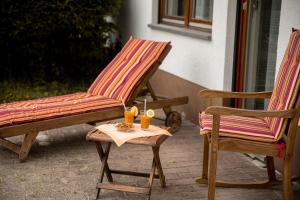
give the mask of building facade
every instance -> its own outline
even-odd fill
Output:
[[[300,0],[294,0],[180,0],[125,0],[118,22],[121,28],[121,37],[124,42],[131,36],[155,40],[171,41],[172,49],[160,68],[152,80],[153,87],[158,94],[171,97],[189,95],[189,104],[183,107],[178,108],[180,112],[184,112],[187,118],[196,123],[198,119],[198,112],[210,105],[225,103],[218,100],[208,101],[199,97],[199,91],[206,88],[219,90],[238,91],[252,91],[271,90],[288,42],[292,28],[300,28]],[[248,108],[263,108],[268,102],[239,102]],[[300,166],[300,154],[299,149],[296,153],[296,165]],[[300,175],[300,167],[294,172]],[[298,137],[298,145],[300,145],[300,137]]]

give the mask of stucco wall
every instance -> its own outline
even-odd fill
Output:
[[[212,40],[210,41],[197,38],[192,38],[188,36],[184,36],[174,33],[151,29],[151,28],[147,26],[153,22],[153,6],[157,5],[157,0],[125,0],[119,21],[121,29],[121,35],[123,40],[126,41],[131,35],[147,39],[158,40],[171,41],[173,47],[160,69],[207,88],[216,89],[231,89],[233,54],[234,46],[233,42],[235,26],[235,14],[236,1],[221,0],[214,4],[213,11]]]
[[[291,32],[293,27],[299,29],[300,29],[300,1],[298,0],[282,0],[281,11],[280,22],[279,31],[278,42],[277,57],[276,70],[277,72],[279,68],[285,52],[285,50],[287,46]]]

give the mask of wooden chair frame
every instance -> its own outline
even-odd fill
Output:
[[[215,199],[215,187],[246,188],[265,188],[269,186],[273,186],[283,182],[283,195],[285,200],[289,200],[293,199],[293,195],[291,182],[300,178],[292,178],[292,161],[299,118],[300,114],[300,96],[298,95],[294,108],[289,110],[277,111],[264,111],[240,109],[217,106],[208,107],[205,111],[205,113],[213,115],[213,126],[211,134],[204,135],[204,142],[203,165],[202,177],[195,180],[200,184],[208,184],[208,199],[211,200]],[[277,117],[290,119],[287,127],[288,131],[286,136],[283,137],[286,147],[283,153],[283,180],[281,181],[277,180],[276,177],[274,163],[274,157],[278,155],[278,148],[276,144],[271,143],[254,141],[242,139],[219,136],[220,118],[221,115],[233,115],[247,117],[255,117],[259,118],[268,117]],[[267,181],[259,183],[236,183],[216,182],[216,177],[217,159],[218,151],[228,151],[246,153],[250,153],[266,155],[268,179]],[[200,96],[210,98],[259,98],[263,99],[270,98],[273,92],[244,93],[242,92],[229,92],[210,90],[204,90],[200,92]]]
[[[0,128],[0,145],[18,154],[21,162],[26,160],[28,156],[30,150],[39,132],[41,131],[69,126],[79,124],[86,123],[94,126],[96,122],[106,121],[123,117],[123,112],[124,112],[122,107],[115,107],[107,110],[86,113],[54,118],[55,119],[50,119],[37,121],[14,125],[9,126]],[[153,63],[153,66],[150,71],[146,73],[144,77],[139,84],[132,94],[128,102],[127,101],[128,105],[135,105],[139,108],[143,108],[143,104],[135,102],[140,93],[144,90],[149,91],[154,101],[148,103],[148,108],[154,109],[158,109],[162,108],[165,112],[167,117],[166,121],[166,125],[173,128],[172,132],[173,131],[177,131],[180,126],[181,120],[180,114],[176,112],[171,110],[171,106],[175,106],[180,105],[187,104],[188,100],[187,96],[169,99],[160,99],[156,97],[154,92],[151,86],[149,81],[160,65],[170,50],[172,45],[168,45],[165,49],[157,60],[157,61]],[[23,143],[20,146],[8,140],[7,138],[18,135],[24,135]]]

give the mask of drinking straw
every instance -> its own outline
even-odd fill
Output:
[[[144,99],[144,114],[146,114],[146,99]]]
[[[122,98],[121,97],[121,101],[125,111],[126,111],[126,107],[124,102]]]

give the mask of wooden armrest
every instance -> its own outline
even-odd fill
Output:
[[[254,110],[242,109],[226,107],[218,106],[210,106],[212,107],[208,107],[205,111],[205,113],[213,115],[231,115],[247,117],[258,117],[256,118],[271,117],[289,118],[293,118],[296,113],[296,109],[278,111],[274,111],[258,110]]]
[[[201,91],[200,91],[199,95],[203,97],[212,98],[250,98],[263,99],[267,99],[271,97],[272,93],[271,91],[263,92],[232,92],[226,91],[210,90],[206,89]]]

